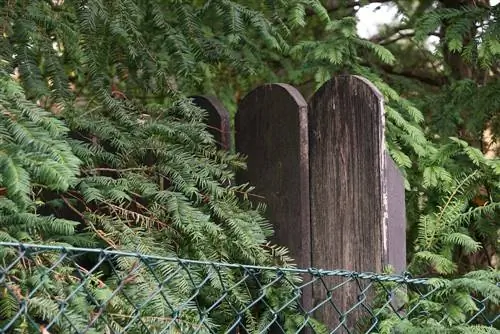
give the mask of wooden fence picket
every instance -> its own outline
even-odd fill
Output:
[[[338,268],[360,272],[381,272],[388,259],[388,248],[389,244],[387,163],[384,146],[384,122],[383,99],[378,90],[367,80],[356,76],[337,76],[325,83],[314,95],[309,104],[309,137],[311,214],[312,266],[320,268]],[[318,310],[318,317],[331,327],[355,323],[357,318],[361,317],[362,307],[355,312],[349,312],[353,306],[370,298],[356,279],[352,278],[351,282],[333,290],[331,299],[336,308],[326,306]],[[323,287],[315,285],[313,289],[313,302],[319,302],[327,297],[328,291]],[[328,286],[334,287],[341,282],[338,278],[324,278]],[[401,249],[399,254],[404,254],[405,250]]]
[[[300,267],[310,267],[309,190],[307,109],[307,103],[299,92],[290,85],[282,84],[270,84],[259,87],[248,94],[240,103],[235,122],[237,151],[247,155],[247,170],[238,177],[239,182],[250,182],[255,188],[254,194],[262,197],[262,201],[268,205],[268,218],[273,224],[275,231],[275,241],[287,246]]]
[[[223,105],[216,97],[210,96],[193,96],[193,103],[200,108],[206,110],[208,114],[207,123],[209,132],[213,135],[219,148],[220,149],[229,151],[231,147],[231,133],[229,113]]]

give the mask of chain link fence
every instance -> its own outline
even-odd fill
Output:
[[[382,275],[335,270],[277,268],[187,260],[96,249],[5,243],[0,243],[0,333],[269,333],[401,333],[411,326],[440,328],[451,327],[461,328],[468,324],[488,326],[493,330],[499,327],[500,317],[498,300],[489,296],[480,296],[462,288],[467,282],[420,279],[403,276]]]

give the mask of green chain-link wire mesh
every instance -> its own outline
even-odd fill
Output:
[[[277,268],[187,260],[105,250],[7,243],[0,243],[0,333],[258,333],[345,333],[382,332],[401,321],[428,321],[434,324],[481,324],[498,328],[500,320],[499,305],[490,302],[488,296],[469,296],[473,304],[456,319],[452,317],[445,298],[458,298],[444,293],[442,284],[433,284],[430,280],[399,276],[332,270]]]

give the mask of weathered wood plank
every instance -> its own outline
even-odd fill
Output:
[[[365,79],[354,76],[338,76],[328,81],[315,93],[309,104],[311,225],[312,266],[319,268],[381,272],[387,251],[387,203],[385,175],[384,142],[384,121],[382,96],[374,86]],[[338,310],[328,304],[318,310],[318,317],[332,328],[344,324],[350,327],[359,317],[364,315],[361,307],[342,318],[340,317],[359,301],[357,296],[368,297],[360,293],[362,289],[355,280],[333,291],[332,299]],[[318,285],[313,287],[313,298],[316,305],[327,298],[327,289]],[[346,280],[332,278],[325,278],[327,285],[331,288]]]
[[[216,97],[210,96],[193,96],[193,103],[202,109],[206,110],[208,114],[207,123],[209,132],[213,135],[219,148],[223,150],[230,150],[231,146],[231,135],[230,120],[228,111]]]
[[[288,247],[298,266],[305,268],[311,267],[310,236],[309,194],[308,132],[307,123],[307,103],[298,91],[290,85],[282,84],[269,84],[257,88],[248,94],[240,103],[235,122],[237,151],[247,155],[247,171],[238,175],[238,182],[249,182],[255,186],[255,194],[262,197],[255,200],[267,203],[267,217],[274,226],[275,234],[273,241]],[[310,288],[305,288],[303,292],[304,307],[310,308]]]

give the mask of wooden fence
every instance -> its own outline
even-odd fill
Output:
[[[304,268],[343,269],[361,272],[381,272],[385,265],[391,265],[398,274],[404,270],[406,258],[404,189],[402,176],[384,147],[384,115],[382,95],[368,80],[357,76],[337,76],[325,83],[307,102],[297,89],[287,84],[270,84],[261,86],[250,92],[239,104],[235,122],[236,151],[247,155],[248,170],[238,175],[238,182],[249,182],[255,186],[255,194],[262,196],[267,206],[267,216],[274,226],[276,243],[287,246],[299,266]],[[215,98],[195,97],[194,102],[209,112],[209,127],[223,150],[230,147],[231,133],[227,111]],[[311,310],[327,298],[328,289],[312,286],[303,289],[302,304],[305,309]],[[359,300],[359,287],[347,286],[330,298],[345,311]],[[317,308],[314,315],[329,325],[339,322],[334,313]]]

